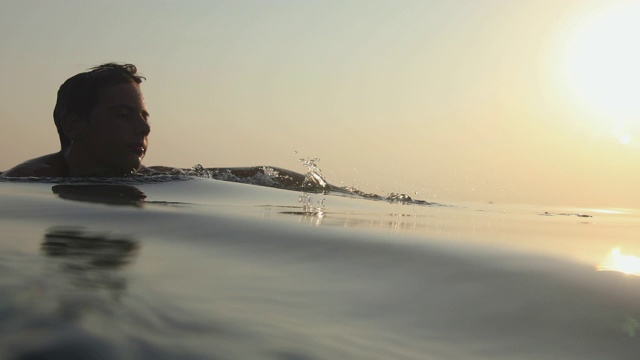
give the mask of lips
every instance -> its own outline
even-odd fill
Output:
[[[139,156],[141,156],[145,154],[146,150],[144,143],[135,143],[127,146],[128,149]]]

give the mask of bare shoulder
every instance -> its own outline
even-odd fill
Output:
[[[67,168],[64,156],[60,153],[53,153],[29,160],[17,165],[1,174],[0,177],[62,177],[67,176]]]

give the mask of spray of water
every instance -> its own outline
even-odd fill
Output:
[[[196,164],[185,172],[186,175],[207,178],[215,178],[214,173],[214,172],[205,168],[200,164]]]
[[[324,188],[330,188],[328,183],[321,174],[322,170],[316,164],[321,160],[317,157],[313,158],[300,158],[299,160],[307,170],[304,181],[302,185],[303,189],[310,188],[315,188],[319,187]],[[325,207],[324,202],[325,199],[318,200],[315,205],[312,197],[309,193],[305,192],[299,197],[299,201],[302,205],[303,212],[309,214],[313,214],[320,217],[324,217],[324,211]]]
[[[325,207],[324,203],[325,199],[323,198],[319,200],[314,203],[313,197],[309,193],[303,192],[299,197],[299,201],[302,205],[302,211],[304,214],[315,215],[319,217],[323,217],[325,213]]]
[[[303,192],[298,201],[302,204],[303,212],[311,214],[324,214],[324,199],[315,202],[310,194],[332,194],[386,202],[404,205],[445,206],[442,204],[416,199],[406,194],[392,192],[385,196],[372,193],[367,193],[355,187],[349,186],[340,187],[330,184],[322,174],[322,170],[318,167],[319,157],[299,158],[299,161],[306,170],[303,175],[287,170],[266,166],[250,168],[204,168],[200,163],[188,169],[171,169],[164,172],[155,171],[153,174],[182,175],[273,187]]]
[[[307,170],[303,184],[303,188],[308,187],[314,187],[329,188],[329,185],[325,178],[321,174],[322,170],[317,166],[317,162],[319,162],[321,158],[315,157],[313,158],[300,158],[299,160]]]

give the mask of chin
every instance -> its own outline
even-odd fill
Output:
[[[132,158],[128,159],[121,164],[120,168],[125,169],[128,171],[138,170],[142,165],[142,158],[138,157],[134,157],[136,158]]]

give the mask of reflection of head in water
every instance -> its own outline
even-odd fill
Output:
[[[102,203],[116,205],[125,205],[142,206],[141,202],[147,197],[142,191],[135,187],[130,185],[97,185],[56,185],[52,187],[53,193],[64,199],[80,201]]]
[[[116,291],[123,290],[126,286],[126,281],[119,271],[133,260],[139,248],[139,244],[130,237],[105,233],[92,232],[80,227],[54,227],[47,230],[41,248],[45,256],[56,259],[60,266],[60,270],[69,276],[73,284],[85,288],[104,288]]]

